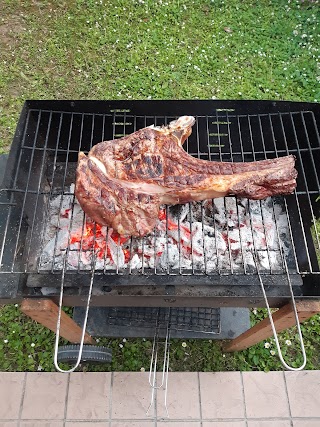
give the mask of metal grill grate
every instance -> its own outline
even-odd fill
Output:
[[[1,191],[0,271],[7,273],[60,273],[64,263],[58,269],[54,259],[57,252],[58,234],[61,218],[57,218],[53,260],[48,268],[41,267],[41,256],[46,243],[46,230],[53,226],[48,223],[51,200],[59,198],[62,207],[65,199],[71,200],[71,217],[76,207],[72,187],[78,152],[83,150],[86,154],[93,145],[99,142],[130,134],[136,130],[152,124],[161,125],[173,120],[176,116],[156,116],[132,115],[129,110],[115,110],[107,114],[96,114],[30,109],[27,114],[20,145],[16,148],[16,161],[5,181],[6,188]],[[291,154],[297,157],[298,185],[294,194],[283,198],[271,199],[270,204],[276,229],[277,251],[280,258],[280,268],[268,267],[261,274],[283,274],[283,259],[286,255],[290,273],[320,274],[315,249],[320,247],[320,237],[316,230],[312,234],[310,230],[316,218],[320,216],[319,205],[316,200],[320,192],[320,188],[317,168],[320,163],[320,141],[317,121],[312,111],[264,114],[236,115],[233,111],[222,109],[211,115],[198,115],[192,134],[184,145],[187,152],[200,159],[241,162],[258,160]],[[177,265],[159,269],[154,262],[154,268],[146,267],[146,239],[131,239],[127,246],[130,252],[134,246],[141,248],[142,265],[134,269],[130,260],[124,268],[106,269],[106,256],[103,265],[96,269],[97,274],[110,275],[203,275],[257,274],[246,261],[246,252],[256,252],[258,260],[263,256],[270,260],[270,250],[267,244],[264,250],[255,247],[253,238],[253,248],[249,250],[241,246],[241,269],[235,269],[233,262],[233,253],[229,237],[231,233],[227,222],[226,232],[227,238],[226,254],[230,261],[227,265],[219,266],[219,252],[216,253],[216,266],[209,271],[207,251],[203,251],[203,259],[201,268],[194,260],[195,249],[191,240],[191,264],[189,268],[183,268],[180,257]],[[287,252],[281,251],[282,239],[281,228],[275,213],[278,204],[283,210],[288,226]],[[266,239],[267,238],[264,220],[265,202],[246,201],[246,216],[250,223],[253,203],[259,208]],[[79,263],[75,268],[66,270],[68,274],[90,274],[91,266],[84,270]],[[68,240],[63,256],[67,258],[72,251],[70,247],[70,225]],[[204,203],[198,203],[197,207],[203,227]],[[190,233],[193,225],[194,206],[189,205]],[[227,197],[223,202],[226,219],[230,214]],[[155,248],[158,236],[154,234],[153,239]],[[212,219],[212,227],[217,228],[216,222]],[[238,203],[236,206],[239,224]],[[177,230],[181,234],[181,223]],[[83,227],[86,218],[83,214]],[[179,257],[182,249],[179,244]]]
[[[136,307],[117,307],[99,308],[93,307],[90,311],[88,322],[88,331],[92,334],[98,336],[110,336],[143,337],[153,336],[156,323],[160,329],[160,335],[163,336],[168,322],[170,322],[171,337],[186,337],[190,336],[197,337],[208,335],[219,335],[221,332],[220,309],[214,308],[180,308]],[[79,324],[83,324],[84,308],[76,307],[75,309],[74,318]]]

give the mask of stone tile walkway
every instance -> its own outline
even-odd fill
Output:
[[[222,372],[216,373],[178,372],[169,374],[168,395],[168,404],[169,418],[167,418],[164,403],[164,390],[158,390],[154,404],[146,416],[151,396],[147,373],[74,373],[69,375],[57,373],[0,373],[0,427],[184,427],[320,427],[320,371],[303,371],[301,372]]]

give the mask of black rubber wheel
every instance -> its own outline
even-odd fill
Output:
[[[112,350],[106,347],[100,346],[88,345],[84,345],[81,360],[81,362],[106,363],[111,363],[112,359]],[[65,346],[60,346],[58,349],[58,362],[67,362],[65,363],[71,362],[75,363],[77,360],[80,348],[80,345],[67,345]]]

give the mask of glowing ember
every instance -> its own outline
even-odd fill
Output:
[[[266,270],[282,270],[279,237],[284,244],[283,248],[287,255],[291,250],[287,219],[281,204],[274,204],[271,198],[261,202],[237,199],[232,197],[160,209],[159,219],[153,234],[140,239],[121,236],[109,228],[96,224],[86,217],[73,195],[57,196],[50,201],[48,221],[45,229],[43,246],[40,263],[40,269],[61,269],[67,255],[67,269],[89,270],[94,262],[96,270],[127,270],[156,269],[160,271],[177,270],[198,270],[208,272],[239,272],[256,268],[251,251],[256,250],[259,258],[260,268]],[[74,186],[71,186],[69,193],[73,194]]]

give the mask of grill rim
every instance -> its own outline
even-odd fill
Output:
[[[12,182],[12,173],[18,160],[17,154],[21,146],[21,140],[23,133],[26,128],[27,117],[30,112],[37,110],[42,106],[41,110],[45,111],[53,112],[55,108],[57,112],[62,113],[58,108],[59,106],[69,113],[86,114],[96,114],[105,115],[105,108],[120,110],[136,109],[140,111],[148,110],[149,112],[153,107],[164,111],[169,108],[171,112],[167,115],[172,117],[174,112],[178,109],[181,115],[181,108],[190,108],[190,114],[195,115],[196,110],[207,108],[226,111],[236,111],[236,117],[241,115],[240,111],[247,111],[243,116],[248,116],[250,109],[256,112],[252,115],[263,114],[272,114],[276,115],[280,113],[296,112],[297,108],[300,108],[302,112],[312,111],[313,114],[320,114],[320,105],[315,103],[303,103],[280,101],[281,102],[265,101],[210,101],[206,100],[192,101],[185,100],[181,101],[120,101],[26,101],[21,112],[6,168],[3,185],[6,189],[10,187],[8,179],[10,176]],[[139,284],[139,278],[136,283],[134,278],[142,276],[131,275],[130,285],[134,283]],[[152,275],[156,277],[172,278],[172,275]],[[230,275],[232,283],[235,275],[241,277],[241,274]],[[145,277],[150,280],[151,276],[146,273]],[[182,274],[176,276],[184,278],[187,276]],[[111,276],[111,280],[113,283],[116,276]],[[44,109],[48,106],[55,107],[47,110]],[[211,282],[214,276],[210,275]],[[207,280],[204,280],[204,284],[207,284]],[[0,271],[1,275],[6,272]],[[109,275],[104,276],[105,280]],[[182,114],[187,114],[184,110]],[[73,272],[68,272],[68,274],[73,274]],[[104,281],[108,284],[108,279]],[[41,271],[40,276],[44,275]],[[23,270],[21,274],[26,273]],[[156,115],[159,116],[158,110]]]

